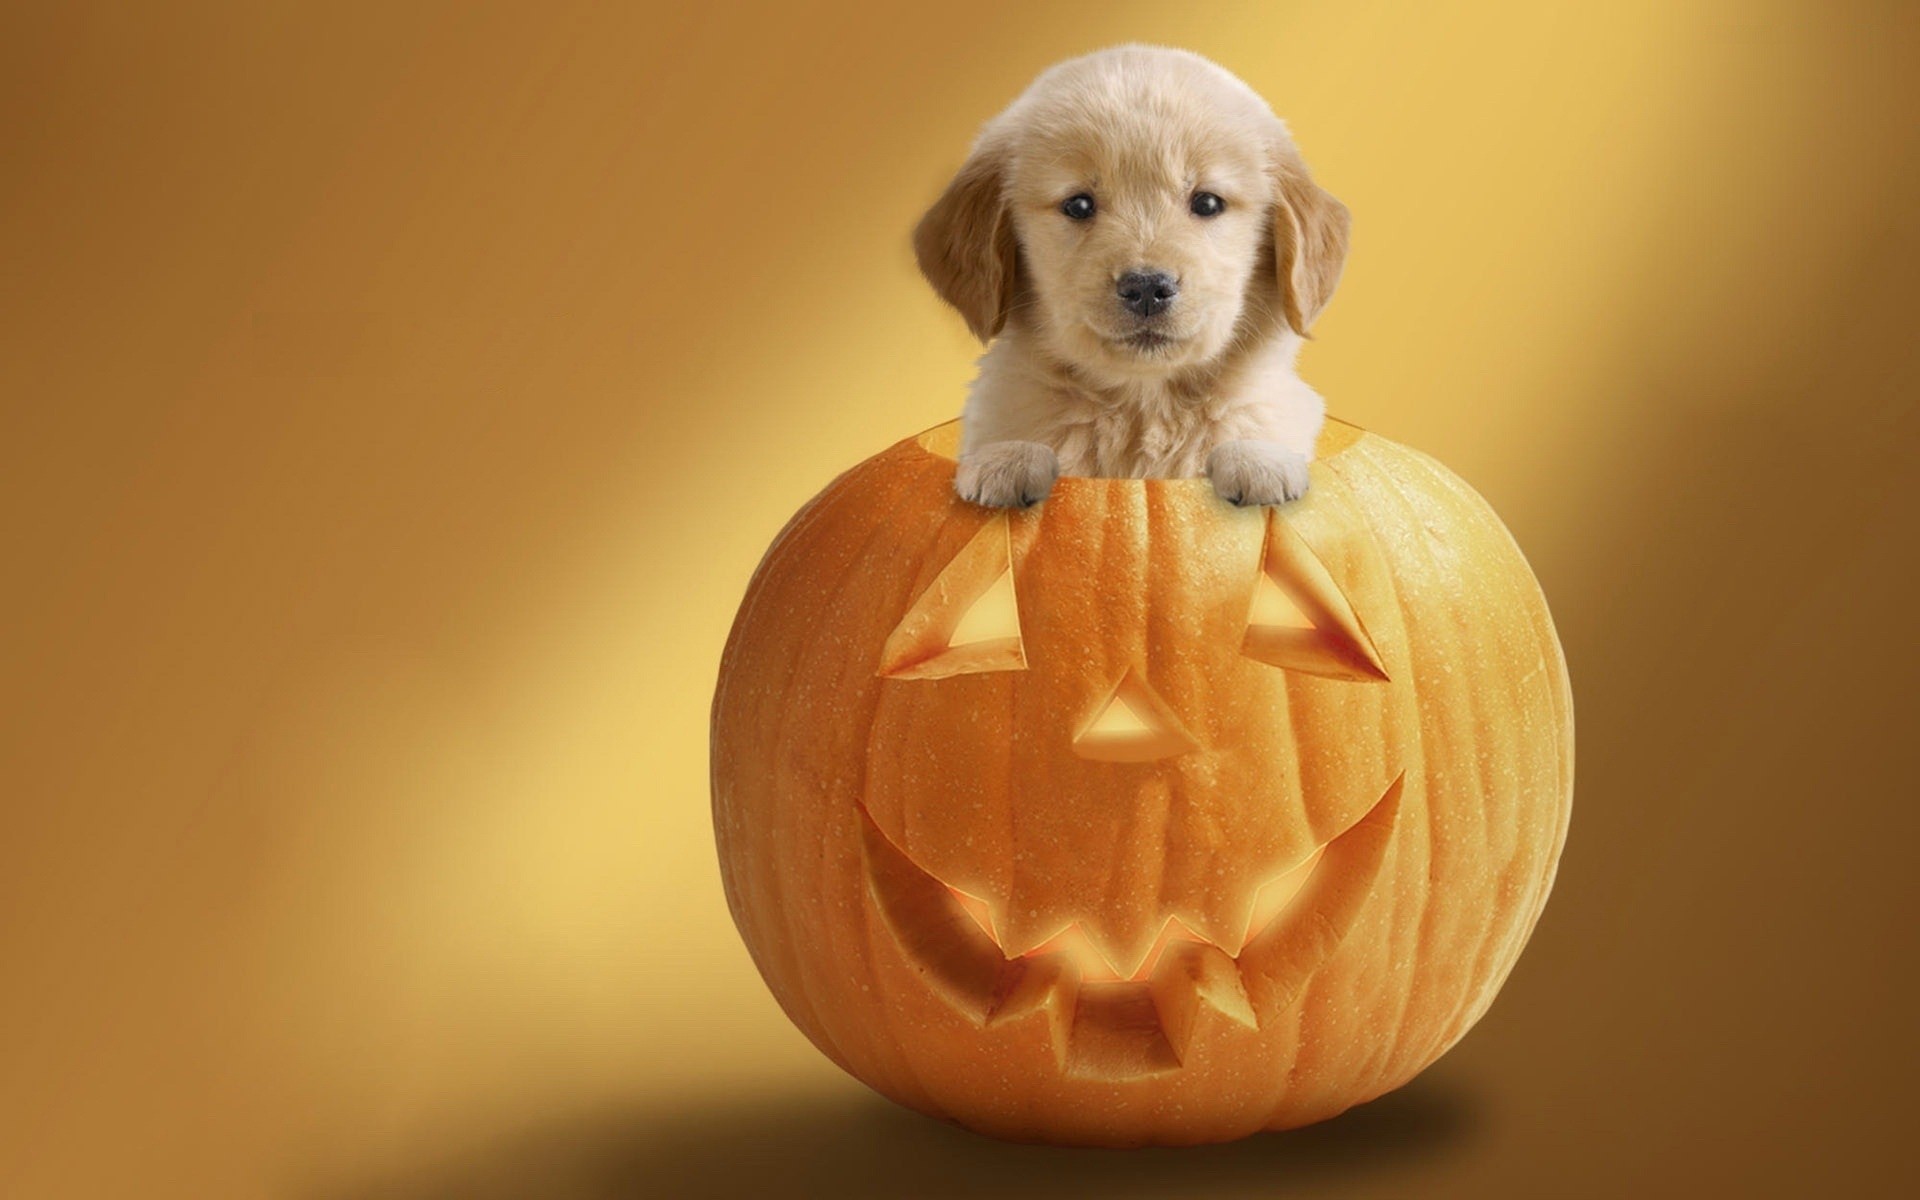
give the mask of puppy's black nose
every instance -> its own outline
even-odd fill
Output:
[[[1178,284],[1172,276],[1163,272],[1128,272],[1117,281],[1117,293],[1124,307],[1142,317],[1152,316],[1170,307],[1179,290]]]

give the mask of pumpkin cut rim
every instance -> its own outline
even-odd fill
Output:
[[[929,458],[956,466],[961,434],[962,418],[954,418],[921,431],[897,443],[893,449]],[[1054,486],[1083,487],[1093,485],[1150,488],[1211,488],[1210,481],[1203,476],[1146,478],[1119,476],[1076,476],[1060,476]],[[1325,419],[1315,447],[1314,464],[1322,463],[1342,455],[1371,434],[1367,429],[1328,414]]]

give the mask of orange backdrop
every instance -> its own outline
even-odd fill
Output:
[[[1593,1194],[1886,1192],[1910,1118],[1914,801],[1915,298],[1920,182],[1912,6],[1734,1],[1574,6],[1019,4],[8,5],[0,30],[0,1191],[10,1196],[833,1194],[1247,1194],[1539,1194],[1545,1178]],[[1567,647],[1580,729],[1576,814],[1556,896],[1500,1002],[1460,1048],[1413,1087],[1322,1129],[1215,1150],[1116,1157],[996,1146],[892,1110],[837,1073],[778,1014],[729,925],[708,830],[705,723],[718,652],[747,576],[782,521],[841,467],[957,412],[977,347],[916,276],[907,236],[984,121],[1051,61],[1124,39],[1173,43],[1209,53],[1268,96],[1356,223],[1350,268],[1301,365],[1338,414],[1445,460],[1501,510],[1541,577]]]

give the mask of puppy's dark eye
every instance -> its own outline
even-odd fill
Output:
[[[1190,210],[1195,216],[1208,217],[1216,216],[1224,210],[1225,204],[1223,199],[1217,195],[1209,192],[1197,192],[1190,201]]]
[[[1089,195],[1082,193],[1069,198],[1061,206],[1061,212],[1075,220],[1085,220],[1091,218],[1096,210],[1094,199]]]

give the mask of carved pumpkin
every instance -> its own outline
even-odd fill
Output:
[[[1564,661],[1540,590],[1509,534],[1478,495],[1423,454],[1330,420],[1305,499],[1273,509],[1234,509],[1203,480],[1060,479],[1044,504],[1015,513],[977,508],[952,495],[954,424],[902,442],[842,475],[790,521],[754,575],[725,650],[712,712],[713,815],[729,906],[754,960],[786,1013],[833,1061],[897,1102],[998,1136],[1106,1144],[1210,1142],[1320,1120],[1404,1083],[1456,1042],[1487,1008],[1542,911],[1568,824],[1572,776],[1572,712]]]

